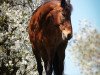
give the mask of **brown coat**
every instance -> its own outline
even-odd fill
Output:
[[[56,75],[62,75],[63,69],[63,63],[65,55],[65,49],[67,45],[68,40],[72,37],[72,29],[70,17],[71,15],[71,5],[66,3],[64,4],[60,4],[64,2],[53,0],[51,1],[46,3],[40,6],[33,14],[30,21],[29,26],[29,37],[32,44],[33,52],[35,55],[37,62],[37,66],[39,74],[40,75],[42,75],[42,71],[41,58],[41,56],[44,62],[44,66],[46,71],[46,75],[51,75],[53,69]]]

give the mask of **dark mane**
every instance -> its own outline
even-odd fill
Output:
[[[63,8],[71,13],[73,8],[72,7],[72,6],[69,1],[63,0],[61,0],[61,5]]]

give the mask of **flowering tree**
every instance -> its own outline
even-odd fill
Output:
[[[81,71],[83,75],[100,75],[100,58],[99,60],[100,56],[100,34],[96,29],[91,26],[93,26],[90,22],[86,20],[83,20],[79,22],[79,25],[80,27],[78,31],[74,36],[73,41],[72,39],[73,44],[72,45],[72,49],[71,49],[73,53],[73,55],[77,60],[79,64],[82,71]]]
[[[0,75],[35,75],[35,74],[37,75],[36,66],[36,61],[34,60],[34,56],[32,54],[30,42],[28,38],[27,28],[28,24],[28,21],[33,11],[39,6],[41,2],[36,1],[32,2],[32,0],[0,0]]]

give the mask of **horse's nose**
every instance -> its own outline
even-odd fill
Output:
[[[67,39],[70,40],[72,38],[72,34],[71,33],[67,35]]]
[[[62,33],[62,39],[65,40],[70,40],[72,37],[72,33],[73,32],[69,31],[64,30]]]

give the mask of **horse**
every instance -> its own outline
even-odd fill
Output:
[[[45,68],[46,75],[52,75],[52,71],[54,71],[54,75],[63,75],[64,66],[65,50],[68,43],[68,39],[69,41],[72,37],[72,32],[73,34],[72,29],[71,18],[72,4],[71,6],[70,1],[62,0],[53,0],[46,2],[37,8],[33,13],[29,23],[28,28],[29,38],[32,45],[32,50],[35,56],[37,64],[37,68],[39,75],[42,75],[43,67],[41,63],[43,59],[44,64],[44,68]]]

